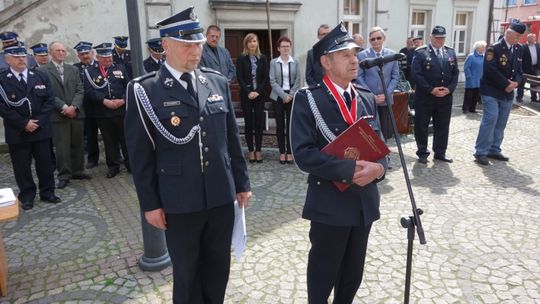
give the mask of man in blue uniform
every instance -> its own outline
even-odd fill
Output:
[[[434,159],[451,163],[452,159],[446,155],[452,106],[452,94],[456,87],[459,74],[457,58],[453,49],[445,45],[446,29],[441,26],[435,26],[430,37],[431,43],[416,49],[411,68],[416,85],[415,100],[415,124],[414,131],[417,148],[416,154],[418,155],[420,163],[426,164],[430,153],[428,149],[428,127],[431,119],[433,123],[433,145]]]
[[[370,123],[375,130],[380,133],[375,98],[367,89],[355,88],[350,82],[357,77],[358,62],[356,53],[359,48],[348,34],[343,25],[339,25],[313,46],[313,58],[315,62],[320,62],[323,69],[323,77],[322,82],[305,90],[299,90],[294,99],[291,118],[291,146],[295,161],[301,170],[308,173],[308,188],[302,217],[311,221],[310,236],[311,246],[308,262],[307,277],[308,303],[325,303],[334,288],[334,303],[351,303],[361,283],[369,233],[373,222],[380,217],[378,188],[376,183],[384,177],[386,166],[386,158],[373,162],[350,159],[342,159],[320,152],[329,142],[361,117],[371,115]],[[340,192],[333,182],[337,181],[352,185],[344,192]]]
[[[0,33],[0,41],[2,42],[3,50],[11,46],[23,44],[21,45],[25,46],[22,42],[18,40],[18,34],[14,32],[7,31]],[[0,53],[0,71],[3,71],[9,69],[9,65],[7,63],[5,59],[4,52]],[[27,54],[26,58],[27,62],[27,67],[32,69],[37,65],[36,61],[32,56]]]
[[[145,72],[148,73],[159,70],[164,60],[164,50],[163,50],[161,38],[152,38],[146,42],[148,46],[148,50],[150,54],[148,58],[143,61],[143,64]]]
[[[205,37],[201,26],[191,7],[157,24],[167,56],[165,62],[158,71],[143,76],[131,82],[128,88],[128,104],[125,122],[128,149],[132,167],[134,181],[142,211],[148,223],[160,229],[165,229],[166,240],[173,267],[173,303],[223,303],[230,267],[230,250],[234,216],[234,203],[237,199],[239,207],[247,207],[251,195],[246,163],[242,153],[237,125],[226,78],[218,72],[204,68],[198,69]]]
[[[520,38],[525,31],[527,27],[522,23],[518,21],[512,23],[506,31],[503,38],[487,48],[484,60],[483,69],[483,76],[480,82],[480,91],[483,107],[483,114],[479,129],[475,147],[475,161],[481,165],[490,165],[488,158],[503,161],[507,161],[510,159],[502,154],[501,146],[504,136],[504,130],[506,126],[513,103],[514,90],[522,80],[523,75],[522,68],[522,48],[518,43]]]
[[[132,62],[130,50],[127,49],[128,43],[128,36],[113,36],[114,42],[114,50],[112,54],[112,62],[118,65],[120,64],[123,65],[126,70],[128,74],[129,79],[133,78],[132,77]]]
[[[124,164],[128,172],[130,171],[128,156],[125,144],[124,129],[123,123],[125,112],[125,92],[129,79],[126,71],[123,65],[117,65],[112,62],[112,47],[111,43],[103,43],[94,47],[97,53],[98,67],[90,66],[86,67],[84,81],[84,86],[86,98],[95,106],[94,111],[94,115],[102,135],[105,148],[106,163],[108,167],[107,178],[111,178],[117,175],[120,171],[120,156],[118,148],[120,145],[124,159]]]
[[[54,108],[54,95],[47,76],[40,71],[32,71],[27,68],[27,59],[26,50],[22,44],[15,44],[5,49],[6,62],[9,66],[7,70],[0,73],[0,115],[3,119],[5,131],[5,138],[8,145],[14,173],[19,190],[18,198],[24,211],[33,208],[36,189],[31,169],[33,157],[39,182],[39,190],[40,200],[52,203],[57,203],[61,201],[55,194],[54,178],[50,144],[52,135],[52,126],[49,115]]]
[[[47,44],[43,43],[39,43],[29,48],[31,48],[32,49],[33,55],[36,61],[36,65],[35,68],[42,66],[43,66],[49,63],[49,57],[48,48]]]

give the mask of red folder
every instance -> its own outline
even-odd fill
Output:
[[[376,132],[371,127],[365,119],[361,118],[343,132],[321,150],[324,153],[335,156],[341,159],[346,159],[363,160],[373,162],[378,161],[391,152],[386,145]],[[345,191],[351,184],[347,184],[334,181],[334,183],[341,192]]]

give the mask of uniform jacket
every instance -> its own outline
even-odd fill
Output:
[[[148,73],[159,70],[159,69],[162,64],[161,63],[161,59],[159,63],[154,60],[150,55],[149,57],[144,60],[143,63],[144,69],[146,73]]]
[[[313,50],[311,49],[307,51],[306,68],[306,82],[309,86],[313,86],[321,82],[323,77],[323,74],[322,67],[319,62],[314,62],[313,54]]]
[[[17,144],[41,140],[51,138],[52,134],[52,125],[50,119],[50,114],[54,107],[54,95],[47,75],[40,71],[28,70],[26,88],[20,83],[15,75],[9,69],[0,73],[0,83],[10,101],[16,102],[27,96],[31,104],[31,112],[27,100],[20,107],[9,106],[0,96],[0,115],[3,119],[5,131],[5,139],[8,144]],[[39,128],[33,132],[27,132],[24,130],[30,118],[38,120]]]
[[[526,43],[522,45],[522,55],[523,53],[522,59],[523,59],[522,63],[522,67],[523,73],[532,74],[532,75],[536,75],[537,71],[540,70],[540,45],[535,43],[534,45],[536,49],[537,59],[537,64],[533,66],[532,63],[531,53],[529,47],[527,43]]]
[[[427,96],[434,96],[431,94],[432,88],[442,86],[447,87],[451,94],[456,89],[459,74],[457,58],[453,49],[447,46],[443,46],[443,54],[444,58],[442,67],[440,64],[435,51],[429,44],[416,49],[411,68],[416,86],[416,92],[415,96],[421,98]]]
[[[95,106],[89,99],[87,93],[86,95],[86,90],[84,87],[84,81],[86,77],[84,72],[87,66],[81,62],[80,62],[73,64],[73,65],[78,68],[81,81],[83,83],[83,87],[85,94],[84,93],[83,103],[84,113],[86,117],[94,117],[94,115],[95,109],[94,111]],[[91,65],[97,68],[98,66],[97,61],[94,60],[90,65]]]
[[[288,63],[289,69],[289,75],[290,91],[288,94],[282,89],[283,84],[282,63],[277,61],[278,57],[271,60],[270,65],[269,79],[272,90],[270,96],[271,99],[275,101],[279,98],[284,99],[288,95],[294,96],[296,92],[302,86],[301,79],[301,73],[300,64],[297,59],[293,58],[294,61]]]
[[[366,70],[366,69],[359,68],[356,83],[370,90],[373,94],[378,95],[384,93],[382,84],[378,73],[379,67],[375,66]],[[392,61],[383,65],[383,72],[387,88],[387,92],[391,102],[393,98],[393,93],[397,85],[400,78],[399,69],[399,61]],[[376,58],[377,56],[375,51],[371,48],[361,51],[357,56],[359,61],[370,58]],[[395,52],[387,48],[381,48],[381,56],[385,56],[395,54]]]
[[[237,58],[237,80],[239,84],[241,93],[241,97],[246,97],[246,99],[249,92],[255,91],[253,88],[251,76],[251,62],[249,56],[241,55]],[[265,55],[261,54],[257,61],[256,80],[257,86],[256,91],[260,94],[258,95],[263,95],[265,87],[268,81],[269,71],[268,67],[268,63]]]
[[[84,89],[83,84],[80,78],[79,71],[76,67],[64,63],[64,79],[63,81],[54,63],[52,61],[47,64],[39,68],[39,70],[46,73],[49,77],[55,97],[55,106],[56,110],[52,111],[51,116],[51,120],[57,122],[71,120],[61,113],[64,105],[70,106],[72,105],[79,109],[78,112],[77,118],[84,118],[83,100],[84,98]]]
[[[465,88],[480,88],[480,80],[482,76],[484,56],[475,51],[474,51],[468,55],[465,61],[464,66],[464,72],[466,80],[465,81]]]
[[[121,116],[125,115],[125,105],[114,110],[107,108],[103,103],[104,99],[125,99],[125,91],[129,80],[124,66],[113,64],[107,69],[107,77],[101,73],[99,66],[88,66],[84,76],[84,87],[86,98],[94,105],[94,117],[99,118],[103,118]],[[93,84],[100,87],[105,84],[105,77],[109,83],[102,88],[95,88]]]
[[[206,42],[203,46],[203,51],[199,67],[205,67],[213,69],[223,74],[230,81],[234,81],[236,78],[236,69],[232,61],[231,55],[227,49],[221,46],[217,46],[217,56],[211,48]]]
[[[196,90],[198,95],[198,101],[192,97],[177,79],[176,81],[164,64],[159,71],[148,74],[131,82],[128,87],[127,110],[125,119],[126,141],[130,159],[133,177],[142,211],[147,211],[162,208],[168,213],[190,213],[212,208],[234,202],[236,193],[251,191],[246,165],[241,148],[238,129],[230,96],[230,91],[225,77],[207,69],[195,69]],[[135,98],[134,83],[141,83],[150,101],[152,109],[165,130],[178,138],[186,137],[193,126],[200,124],[204,174],[201,169],[199,138],[198,134],[186,144],[175,144],[166,139],[156,128]],[[144,127],[142,117],[148,129]]]
[[[513,99],[513,91],[507,94],[504,90],[508,85],[510,80],[520,83],[523,79],[522,62],[522,49],[520,45],[516,44],[512,46],[513,52],[509,49],[504,38],[487,47],[484,58],[483,71],[483,75],[480,84],[480,94],[490,96],[499,99]]]
[[[132,63],[131,54],[130,50],[124,50],[121,57],[118,53],[115,48],[112,53],[113,60],[113,64],[114,63],[118,65],[123,65],[126,70],[128,74],[129,80],[133,77],[132,70]]]
[[[293,103],[290,126],[290,136],[291,146],[295,161],[300,169],[308,174],[308,188],[302,218],[325,224],[339,226],[358,226],[362,221],[362,214],[365,226],[380,218],[379,205],[380,196],[375,181],[363,187],[352,185],[344,192],[340,192],[332,181],[339,181],[345,183],[352,183],[352,179],[355,168],[355,160],[341,160],[336,157],[320,152],[328,143],[316,125],[314,117],[309,105],[306,89],[302,89],[296,93]],[[337,104],[324,84],[309,88],[317,105],[318,109],[329,128],[336,136],[350,126],[343,120]],[[364,89],[357,89],[358,114],[359,118],[368,114],[375,116],[368,121],[376,131],[380,132],[374,95]],[[378,161],[387,167],[386,157]]]

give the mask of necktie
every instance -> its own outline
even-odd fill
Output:
[[[27,84],[25,80],[24,79],[24,75],[25,74],[21,73],[19,75],[19,81],[25,88]]]
[[[443,66],[443,56],[440,50],[441,49],[437,49],[437,55],[440,65]]]
[[[350,95],[346,90],[343,94],[344,97],[348,108],[350,111],[351,107],[351,97]]]
[[[197,97],[194,88],[193,89],[192,77],[190,73],[183,73],[180,78],[182,80],[186,82],[187,84],[187,90],[190,95],[196,99],[197,99]]]
[[[376,54],[376,57],[380,57],[381,55],[380,51],[379,53],[378,51]]]
[[[61,65],[57,65],[57,68],[60,76],[63,82],[64,80],[64,70],[63,65],[59,64]]]

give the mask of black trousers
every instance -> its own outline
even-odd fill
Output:
[[[292,154],[291,150],[289,138],[289,132],[290,118],[292,106],[292,101],[288,103],[283,103],[282,99],[278,97],[278,100],[273,102],[275,118],[276,122],[276,134],[278,146],[280,154]]]
[[[232,233],[234,221],[234,205],[230,203],[219,207],[194,213],[184,214],[166,214],[167,228],[165,232],[167,245],[173,268],[173,304],[223,303],[230,270],[230,253]]]
[[[51,153],[50,138],[42,140],[24,143],[8,145],[16,182],[19,189],[18,199],[22,202],[33,202],[36,195],[36,185],[34,182],[31,168],[32,162],[32,157],[35,161],[35,167],[39,183],[39,190],[40,196],[50,196],[55,193],[54,176],[54,172],[51,159]]]
[[[247,96],[241,96],[241,105],[243,113],[245,124],[245,133],[246,143],[250,152],[257,151],[261,151],[262,141],[262,134],[264,126],[264,99],[262,95],[253,100],[248,99]],[[255,147],[254,143],[253,138],[255,139]]]
[[[308,303],[313,304],[327,304],[327,300],[333,288],[334,290],[334,304],[348,304],[352,302],[362,280],[368,239],[372,224],[348,227],[328,225],[312,221],[309,234],[311,245],[308,262],[307,275]]]
[[[476,107],[479,101],[480,101],[480,97],[479,88],[465,88],[464,101],[463,99],[462,111],[465,112],[476,112]]]
[[[427,148],[428,142],[428,128],[431,118],[433,122],[433,150],[435,155],[442,156],[446,153],[448,143],[449,129],[452,107],[452,95],[448,95],[442,98],[431,96],[423,96],[420,98],[416,97],[415,104],[415,122],[414,131],[417,148],[416,154],[419,156],[428,156],[430,153]]]
[[[111,169],[120,167],[120,152],[118,148],[120,145],[124,159],[124,163],[129,165],[129,162],[124,133],[124,116],[116,116],[118,117],[102,118],[97,119],[98,126],[101,131],[102,136],[105,148],[106,160],[106,165]]]
[[[86,150],[88,154],[87,157],[87,162],[92,162],[97,164],[99,159],[98,131],[97,119],[93,117],[85,117],[84,133],[86,138]]]

